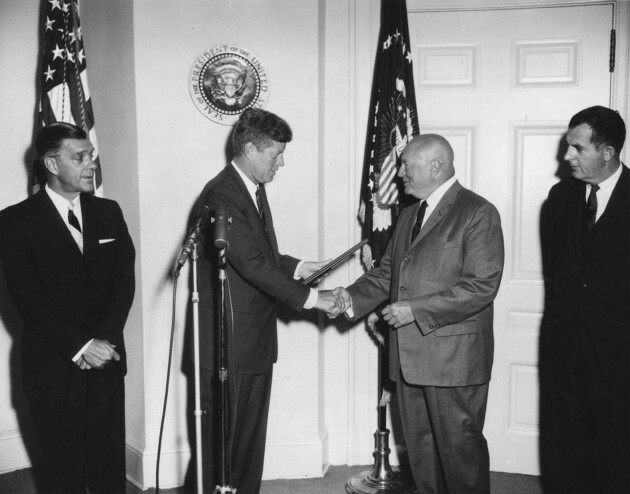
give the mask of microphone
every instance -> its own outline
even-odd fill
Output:
[[[212,221],[215,223],[214,228],[214,243],[215,247],[222,249],[227,247],[228,243],[227,238],[227,234],[229,226],[230,219],[228,215],[226,207],[223,205],[219,205],[215,213],[215,216]]]
[[[197,215],[197,218],[187,237],[181,252],[178,258],[176,271],[177,275],[186,262],[192,251],[193,247],[197,244],[200,231],[205,226],[210,210],[208,206],[204,204],[200,209]]]

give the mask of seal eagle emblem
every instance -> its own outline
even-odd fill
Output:
[[[191,68],[189,76],[189,90],[195,106],[207,117],[216,122],[227,125],[233,125],[244,110],[251,107],[262,108],[266,105],[269,93],[266,71],[256,55],[249,50],[232,45],[223,44],[204,51],[196,58]]]

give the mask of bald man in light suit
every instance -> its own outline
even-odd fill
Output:
[[[435,134],[426,134],[414,138],[404,149],[400,173],[407,193],[421,200],[417,203],[404,209],[379,267],[365,274],[349,287],[333,290],[339,299],[337,312],[343,311],[355,321],[389,300],[382,316],[390,326],[390,375],[395,378],[404,434],[414,480],[420,493],[489,494],[489,456],[483,429],[493,357],[493,302],[500,284],[504,260],[503,239],[499,214],[491,203],[461,186],[454,176],[453,151],[447,139]]]

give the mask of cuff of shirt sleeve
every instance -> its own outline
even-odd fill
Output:
[[[95,339],[90,339],[77,353],[73,358],[72,360],[76,363],[82,356],[85,351],[92,342]]]
[[[312,309],[316,305],[318,298],[318,291],[314,289],[311,288],[310,291],[309,295],[303,307],[305,309]]]
[[[302,266],[305,261],[301,260],[303,261],[299,261],[294,272],[294,278],[295,280],[299,280],[300,278],[299,274],[301,266]]]

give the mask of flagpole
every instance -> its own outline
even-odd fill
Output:
[[[389,462],[389,432],[386,426],[386,400],[381,398],[378,407],[378,425],[374,435],[375,448],[373,453],[374,461],[372,469],[355,475],[347,481],[345,489],[348,494],[410,494],[410,492],[398,478],[392,469]],[[379,394],[385,393],[382,383],[388,364],[388,356],[384,345],[379,343],[378,348],[379,374],[378,376]]]
[[[359,212],[363,228],[363,237],[369,240],[363,251],[363,263],[367,271],[377,266],[394,230],[400,206],[398,172],[401,153],[409,140],[419,133],[413,78],[411,46],[408,26],[406,0],[381,0],[381,21],[370,106],[361,192],[361,206]],[[368,321],[368,327],[378,341],[378,386],[377,429],[374,434],[373,469],[351,477],[344,488],[348,494],[408,494],[409,492],[393,471],[389,462],[389,431],[386,426],[387,408],[389,393],[385,387],[389,380],[389,360],[387,340],[388,332],[392,330],[380,321],[385,327],[381,332],[377,326],[378,322]]]

